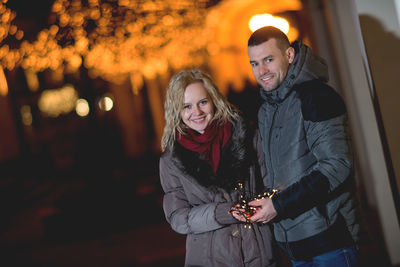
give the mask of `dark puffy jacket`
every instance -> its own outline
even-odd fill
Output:
[[[273,204],[278,214],[274,224],[275,239],[288,256],[294,259],[306,259],[328,251],[354,244],[358,240],[359,228],[355,211],[355,201],[352,189],[353,175],[345,106],[340,96],[325,83],[328,79],[327,68],[323,60],[314,55],[308,47],[298,42],[292,44],[296,52],[294,61],[290,66],[286,78],[278,88],[268,92],[261,89],[261,96],[265,100],[258,113],[259,127],[266,160],[267,176],[264,182],[266,186],[280,190],[273,198]]]
[[[241,180],[245,179],[244,183],[249,191],[256,192],[256,176],[262,189],[262,176],[265,172],[261,173],[261,169],[256,167],[258,159],[253,156],[257,154],[250,151],[251,139],[244,126],[242,121],[236,121],[233,126],[231,138],[223,150],[217,175],[213,174],[211,167],[205,161],[201,160],[199,154],[188,150],[176,143],[173,149],[168,150],[160,157],[160,172],[161,184],[165,193],[163,201],[164,212],[167,220],[176,232],[187,235],[185,266],[227,266],[231,267],[242,266],[275,266],[272,244],[272,234],[269,225],[261,225],[253,224],[251,228],[245,228],[243,224],[234,219],[228,212],[231,206],[239,201],[238,191],[232,190],[232,185]],[[260,163],[264,164],[263,154],[259,143],[260,151]],[[260,139],[255,139],[256,144]]]

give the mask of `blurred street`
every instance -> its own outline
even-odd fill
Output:
[[[161,205],[162,197],[157,176],[147,176],[140,179],[125,180],[121,177],[110,180],[93,182],[66,176],[57,177],[56,173],[45,178],[13,176],[9,166],[3,166],[0,190],[2,216],[0,238],[1,253],[0,266],[156,266],[183,266],[185,236],[173,232],[165,220]],[[150,167],[143,164],[142,168]]]
[[[11,164],[1,166],[2,179],[0,185],[1,220],[0,245],[1,252],[0,266],[136,266],[141,267],[184,266],[185,236],[175,233],[166,222],[162,209],[162,190],[159,183],[158,168],[158,157],[148,157],[135,162],[126,163],[131,167],[113,171],[110,177],[99,176],[99,180],[85,179],[73,176],[74,172],[53,171],[43,174],[43,167],[39,168],[41,172],[23,165]],[[369,238],[360,248],[361,258],[361,266],[390,266],[385,250],[381,245],[381,236],[375,229],[379,229],[373,211],[368,211],[366,219]],[[286,258],[283,258],[283,266],[290,266]]]

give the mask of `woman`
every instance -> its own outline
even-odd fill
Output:
[[[251,136],[239,114],[227,101],[207,74],[196,69],[190,71],[184,70],[172,78],[168,86],[165,104],[165,115],[166,123],[162,139],[162,148],[165,152],[160,159],[160,177],[162,186],[165,193],[163,203],[164,210],[167,220],[176,232],[187,235],[185,266],[276,266],[272,248],[271,233],[268,225],[253,225],[249,227],[232,217],[231,208],[243,198],[244,191],[256,192],[256,180],[262,182],[261,171],[258,167],[257,160],[263,164],[264,159],[253,157],[257,153],[252,150]]]

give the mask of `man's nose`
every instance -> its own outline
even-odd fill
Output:
[[[265,64],[260,64],[259,70],[259,74],[262,75],[267,74],[265,73],[269,73],[269,69],[267,65]]]

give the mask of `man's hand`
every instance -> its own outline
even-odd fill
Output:
[[[270,221],[277,216],[277,213],[273,205],[272,200],[273,199],[267,198],[263,198],[265,199],[255,200],[249,202],[249,205],[255,207],[256,209],[255,213],[249,220],[252,222],[259,222],[266,223]]]

